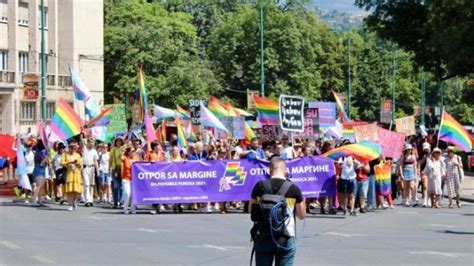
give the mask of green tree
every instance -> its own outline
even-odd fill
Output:
[[[110,100],[114,96],[128,95],[133,94],[137,85],[138,64],[143,64],[145,79],[150,101],[154,101],[159,104],[172,107],[175,103],[185,104],[189,98],[205,98],[212,92],[220,92],[220,87],[211,70],[206,66],[206,62],[199,59],[198,53],[196,29],[191,23],[192,16],[182,12],[167,12],[160,3],[149,3],[137,0],[127,1],[105,1],[105,27],[104,31],[105,75],[106,99]]]

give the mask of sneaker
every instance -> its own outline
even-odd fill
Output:
[[[13,189],[15,193],[15,194],[17,197],[21,197],[22,196],[21,191],[22,190],[17,187],[14,187]]]
[[[71,212],[75,209],[71,206],[71,208],[70,206],[67,210]]]
[[[349,214],[352,216],[357,216],[357,213],[354,211],[353,211]]]
[[[321,207],[320,209],[320,213],[324,215],[325,213],[326,215],[326,212],[324,208],[325,207]]]
[[[344,216],[347,215],[347,209],[346,211],[344,208],[343,213]]]
[[[157,211],[156,210],[152,210],[151,209],[150,214],[155,215],[157,214]]]
[[[366,212],[367,211],[363,208],[360,208],[360,213],[365,214]]]
[[[204,211],[207,213],[212,213],[212,211],[210,207],[208,206],[204,208]]]
[[[123,213],[127,215],[130,214],[129,210],[124,210]]]
[[[333,215],[337,214],[337,210],[335,209],[330,209],[329,212],[329,214]]]
[[[317,204],[315,202],[311,202],[313,203],[309,203],[311,204],[309,205],[311,209],[316,209],[317,208]]]
[[[166,209],[164,205],[160,205],[159,208],[159,212],[164,212]]]
[[[219,203],[215,203],[214,208],[213,206],[213,210],[218,211],[220,210],[220,204]]]
[[[76,208],[77,210],[77,205],[75,201],[73,204],[74,211]]]
[[[28,199],[27,198],[24,202],[25,204],[29,204],[30,203]]]
[[[131,214],[135,214],[133,215],[137,214],[136,210],[132,210],[131,213]]]
[[[410,202],[408,201],[406,201],[405,204],[406,207],[410,207]]]
[[[51,197],[47,195],[45,197],[46,200],[51,200]]]
[[[417,207],[418,206],[418,202],[415,202],[413,205],[413,207]]]

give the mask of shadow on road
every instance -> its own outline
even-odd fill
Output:
[[[439,233],[453,234],[458,235],[474,235],[474,232],[469,232],[459,231],[445,230],[443,231],[436,231]]]

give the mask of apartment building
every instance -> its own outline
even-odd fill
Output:
[[[83,104],[75,101],[68,66],[70,64],[87,85],[92,94],[99,104],[103,104],[104,77],[103,73],[103,0],[44,0],[46,72],[47,92],[46,90],[47,106],[46,111],[48,119],[53,116],[56,100],[62,97],[70,103],[80,115],[84,116]],[[36,134],[37,124],[41,117],[41,0],[0,0],[0,132],[14,134],[19,132],[24,133],[30,131]]]

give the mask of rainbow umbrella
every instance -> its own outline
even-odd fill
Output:
[[[362,142],[347,145],[331,150],[323,154],[322,156],[328,158],[335,160],[341,157],[350,156],[361,162],[366,161],[370,161],[375,159],[379,157],[382,152],[382,148],[379,144],[369,141],[360,141]]]

